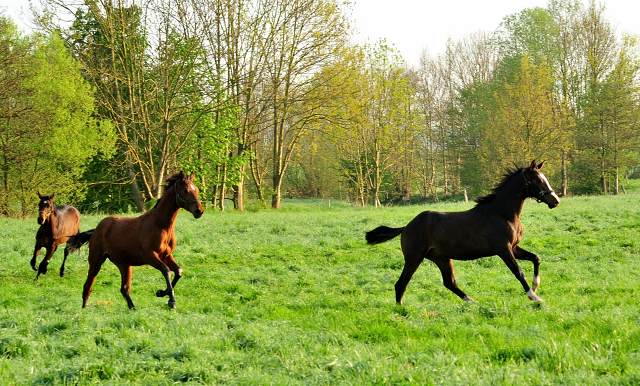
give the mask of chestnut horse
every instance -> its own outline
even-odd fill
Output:
[[[540,282],[539,268],[540,259],[534,254],[525,250],[518,246],[523,234],[523,228],[520,218],[525,199],[530,197],[547,204],[550,209],[555,208],[561,201],[549,184],[548,180],[540,171],[544,162],[536,166],[535,159],[528,168],[519,168],[508,173],[489,195],[478,199],[475,208],[461,212],[444,212],[426,211],[421,213],[404,227],[400,228],[379,227],[367,233],[366,238],[369,245],[378,244],[389,240],[401,234],[401,245],[405,261],[405,265],[400,277],[395,285],[396,301],[400,305],[408,283],[422,261],[426,258],[434,262],[441,271],[444,286],[466,301],[475,301],[457,287],[453,269],[452,260],[471,260],[494,255],[498,255],[521,283],[529,299],[539,303],[543,301],[535,294]],[[532,261],[534,269],[534,277],[531,289],[515,259]]]
[[[130,294],[132,271],[132,266],[150,265],[160,271],[165,278],[167,289],[155,292],[158,297],[169,296],[168,307],[175,308],[174,288],[183,272],[172,255],[176,242],[174,224],[180,208],[188,210],[196,218],[200,218],[204,210],[198,199],[198,189],[193,183],[194,173],[188,178],[183,171],[175,174],[167,179],[163,195],[152,210],[136,218],[130,218],[111,216],[101,220],[95,229],[81,233],[71,238],[67,244],[71,252],[89,240],[89,265],[88,276],[83,289],[83,301],[82,308],[86,307],[96,277],[107,257],[117,266],[121,274],[121,291],[130,309],[135,309]],[[170,270],[175,274],[172,282],[170,276]]]
[[[49,196],[43,195],[38,192],[39,200],[39,213],[37,221],[40,226],[36,235],[36,243],[34,253],[30,263],[33,269],[38,271],[36,278],[37,280],[41,274],[46,274],[49,261],[59,245],[65,243],[73,235],[79,233],[80,215],[78,210],[72,206],[67,205],[63,205],[56,207],[53,202],[55,194]],[[46,248],[46,255],[38,267],[36,264],[36,259],[40,252],[41,248]],[[64,276],[64,266],[69,252],[65,248],[64,259],[60,271],[60,277]]]

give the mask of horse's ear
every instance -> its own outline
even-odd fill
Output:
[[[55,195],[55,193],[54,193],[48,198],[51,200],[53,200]]]
[[[180,178],[181,180],[185,180],[186,179],[186,175],[185,175],[184,171],[180,171]]]
[[[39,191],[39,189],[37,192],[40,199],[44,198],[43,197],[43,196]]]
[[[545,162],[546,161],[542,161],[541,163],[536,166],[538,167],[536,168],[541,169]]]
[[[195,176],[195,174],[196,173],[192,172],[189,178],[190,180],[194,180]]]
[[[532,170],[536,169],[536,165],[537,167],[535,159],[531,162],[530,169]]]

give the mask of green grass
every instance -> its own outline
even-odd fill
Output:
[[[65,278],[57,277],[63,251],[56,252],[46,275],[36,282],[29,264],[37,225],[35,220],[0,220],[0,377],[2,384],[37,385],[60,384],[278,384],[370,385],[375,384],[518,385],[635,385],[640,383],[640,311],[638,299],[640,237],[640,192],[621,196],[565,198],[557,209],[547,210],[546,205],[528,201],[523,212],[525,235],[521,245],[542,257],[540,296],[546,301],[540,306],[528,300],[518,282],[498,257],[455,263],[458,285],[478,303],[467,304],[442,286],[440,273],[433,263],[425,261],[409,284],[402,306],[396,306],[393,286],[404,266],[398,239],[375,247],[365,246],[363,233],[379,225],[403,226],[422,210],[462,211],[473,205],[462,203],[386,208],[352,208],[339,201],[286,201],[282,211],[207,213],[198,221],[183,211],[178,218],[176,258],[186,272],[176,288],[177,310],[167,308],[167,298],[155,298],[155,290],[165,287],[161,274],[148,266],[134,268],[132,298],[138,309],[131,312],[119,292],[120,278],[117,268],[107,261],[97,279],[87,309],[81,310],[81,293],[87,270],[86,249],[68,259]],[[102,216],[83,216],[81,230],[93,228]],[[530,262],[520,262],[529,282],[533,274]]]

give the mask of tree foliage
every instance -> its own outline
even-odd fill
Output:
[[[79,202],[84,196],[86,186],[80,180],[89,160],[98,153],[111,154],[114,140],[113,127],[110,123],[95,118],[94,101],[91,88],[80,75],[78,63],[70,56],[59,36],[55,34],[22,36],[8,19],[0,17],[0,49],[3,62],[0,79],[2,94],[0,98],[0,156],[2,167],[2,199],[0,209],[3,215],[25,215],[33,209],[38,189],[47,194],[56,193],[59,202]]]
[[[381,41],[373,45],[350,45],[349,4],[331,0],[278,1],[256,0],[98,0],[77,4],[68,0],[40,0],[46,6],[38,17],[46,31],[58,31],[80,67],[76,67],[92,88],[95,108],[87,125],[117,136],[115,152],[95,146],[63,160],[73,165],[72,181],[82,172],[83,189],[89,193],[84,205],[110,210],[144,209],[159,196],[165,174],[187,167],[197,172],[204,198],[223,211],[229,198],[240,211],[247,196],[266,208],[269,197],[273,208],[279,208],[282,196],[344,197],[359,205],[380,205],[410,201],[413,196],[426,201],[485,194],[505,168],[529,163],[532,158],[547,160],[547,174],[561,194],[618,193],[620,182],[638,162],[638,46],[634,36],[620,39],[604,14],[604,6],[592,1],[585,6],[578,0],[551,0],[546,7],[528,8],[506,17],[494,32],[478,33],[448,43],[444,52],[433,57],[425,51],[417,68],[408,67],[393,46]],[[13,91],[22,86],[24,95],[34,95],[38,83],[40,100],[52,102],[45,118],[31,118],[55,127],[64,113],[51,107],[70,95],[58,97],[46,70],[26,64],[39,56],[27,54],[47,39],[15,37],[13,50],[5,55],[7,71],[0,97],[8,123],[12,115],[35,116],[35,110]],[[6,173],[14,173],[18,161],[5,135]],[[20,126],[21,138],[37,141],[37,125]],[[9,74],[21,72],[41,82],[16,82]],[[20,153],[31,160],[38,151],[32,141]],[[88,134],[62,129],[72,142]],[[75,20],[71,26],[62,22],[65,14]],[[27,61],[11,61],[23,54]],[[50,156],[61,148],[56,142]]]

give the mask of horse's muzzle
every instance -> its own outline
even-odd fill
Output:
[[[203,215],[204,211],[202,208],[202,210],[199,208],[194,209],[196,210],[191,211],[192,214],[196,219],[201,217]]]
[[[553,192],[544,200],[547,204],[550,210],[558,206],[560,202],[560,199],[555,192]]]

